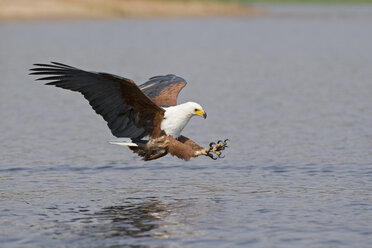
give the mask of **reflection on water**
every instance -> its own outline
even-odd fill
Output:
[[[162,202],[154,197],[148,197],[144,199],[133,198],[125,199],[122,204],[105,207],[97,211],[92,211],[87,207],[80,207],[79,210],[73,209],[66,211],[62,211],[56,207],[50,209],[58,219],[62,213],[65,217],[60,220],[54,220],[57,224],[44,228],[56,239],[64,239],[67,237],[75,239],[94,239],[96,242],[105,241],[98,246],[110,247],[114,247],[119,244],[134,247],[138,247],[136,244],[141,241],[141,248],[146,241],[152,239],[167,239],[172,237],[172,233],[171,228],[181,225],[180,217],[179,213],[185,210],[189,205],[183,200],[175,201],[168,203]],[[72,214],[73,218],[65,220],[67,214]]]
[[[145,202],[129,203],[122,205],[106,207],[92,215],[90,218],[95,219],[99,222],[103,222],[102,225],[98,225],[88,226],[85,230],[84,234],[92,235],[103,238],[120,236],[123,237],[131,237],[135,238],[156,236],[158,237],[169,236],[166,230],[156,232],[154,231],[164,226],[165,218],[175,210],[171,204],[162,203],[155,199],[147,199]]]

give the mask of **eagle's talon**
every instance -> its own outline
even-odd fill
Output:
[[[224,158],[225,156],[224,157],[221,153],[220,155],[219,153],[218,158]]]
[[[217,151],[219,151],[224,150],[224,146],[222,145],[218,147],[217,146]]]
[[[225,141],[219,140],[218,139],[217,143],[213,142],[210,143],[208,148],[205,149],[204,155],[208,156],[214,160],[218,159],[219,158],[223,158],[226,156],[223,156],[221,151],[225,150],[226,147],[228,147],[227,144],[228,139],[223,140]],[[216,156],[212,155],[215,154]]]
[[[213,147],[213,151],[220,151],[225,150],[225,149],[227,146],[227,138],[225,141],[219,140],[215,146]]]
[[[207,157],[208,155],[211,159],[216,160],[217,160],[217,157],[214,157],[212,153],[207,153]]]

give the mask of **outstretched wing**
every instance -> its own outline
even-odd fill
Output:
[[[101,115],[107,123],[113,135],[117,137],[128,137],[134,139],[139,139],[148,135],[156,137],[160,135],[160,124],[164,114],[164,110],[153,102],[149,97],[144,94],[132,80],[106,73],[89,72],[73,67],[59,63],[53,62],[50,64],[35,64],[36,68],[31,69],[33,75],[39,75],[48,76],[37,79],[51,81],[45,85],[54,85],[61,88],[79,92],[83,94],[97,114]]]
[[[164,76],[156,76],[149,79],[149,81],[139,86],[139,87],[145,94],[151,98],[153,102],[160,106],[172,106],[177,105],[177,98],[179,93],[185,86],[188,83],[182,78],[172,74],[169,74]]]

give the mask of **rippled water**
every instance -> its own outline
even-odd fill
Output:
[[[271,8],[273,14],[258,18],[236,19],[125,20],[113,21],[8,23],[0,24],[0,143],[0,242],[2,247],[372,247],[372,31],[372,8],[365,6],[313,8]],[[58,61],[90,70],[105,71],[125,76],[141,83],[154,74],[176,73],[190,82],[180,95],[180,102],[191,100],[199,102],[208,113],[208,119],[194,118],[183,133],[204,145],[221,138],[229,138],[231,143],[224,159],[213,161],[206,157],[184,162],[170,156],[151,162],[143,162],[127,149],[106,144],[112,137],[104,121],[96,114],[79,94],[41,85],[26,74],[32,63]]]

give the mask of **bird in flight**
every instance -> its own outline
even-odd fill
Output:
[[[222,158],[221,151],[227,147],[227,140],[210,143],[208,147],[203,147],[181,134],[191,117],[196,115],[206,118],[207,114],[200,105],[194,102],[189,102],[177,105],[177,98],[180,91],[186,85],[186,81],[182,78],[172,74],[152,77],[144,84],[137,86],[133,80],[107,73],[87,71],[56,62],[49,64],[34,64],[35,68],[30,69],[32,75],[43,75],[36,80],[44,80],[51,81],[45,84],[80,92],[88,101],[97,114],[101,115],[106,122],[112,133],[118,139],[109,143],[127,146],[146,161],[156,159],[170,154],[186,161],[193,157],[204,155],[213,159]]]

